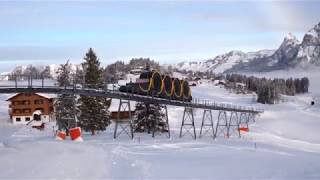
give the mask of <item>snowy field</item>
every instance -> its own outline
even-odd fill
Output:
[[[266,110],[258,119],[256,123],[250,124],[250,132],[242,136],[242,138],[232,137],[228,139],[221,137],[213,140],[209,137],[205,137],[195,140],[188,136],[180,139],[178,135],[184,109],[175,107],[168,107],[170,125],[172,136],[169,140],[164,136],[158,136],[152,139],[150,134],[135,134],[135,138],[131,140],[124,135],[118,139],[113,140],[113,126],[108,127],[107,131],[94,136],[84,134],[84,142],[73,142],[69,140],[63,142],[55,140],[53,132],[53,124],[48,125],[45,131],[39,131],[22,126],[15,126],[8,124],[8,112],[6,98],[10,95],[0,95],[1,102],[0,107],[0,179],[107,179],[199,179],[320,179],[320,105],[316,103],[314,107],[309,106],[311,99],[319,99],[320,89],[320,83],[316,80],[320,78],[320,73],[314,71],[302,74],[311,78],[311,92],[307,94],[293,97],[284,97],[282,103],[275,105],[268,105],[256,104],[253,100],[253,95],[241,95],[231,94],[222,88],[212,85],[202,84],[192,89],[193,96],[216,101],[241,105],[256,106]],[[195,120],[198,136],[200,130],[202,110],[195,110]],[[288,76],[288,72],[278,72],[277,76]],[[111,108],[116,110],[118,101],[114,100]],[[270,77],[276,75],[266,73],[258,75]],[[215,111],[214,116],[215,121],[217,116]]]

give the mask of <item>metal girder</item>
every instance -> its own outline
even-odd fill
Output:
[[[124,100],[120,99],[120,101],[117,115],[117,119],[115,123],[114,135],[114,139],[115,139],[121,135],[122,133],[126,133],[132,140],[134,136],[133,131],[133,125],[131,111],[130,105],[130,101],[128,100]],[[120,118],[120,112],[122,111],[128,111],[129,115],[129,119],[126,121],[121,121]],[[118,132],[118,128],[120,127],[120,132]]]
[[[249,122],[248,113],[241,112],[240,114],[239,121],[239,126],[242,127],[248,128],[249,126]]]
[[[200,139],[203,135],[208,134],[213,138],[215,138],[214,130],[214,126],[212,112],[211,110],[205,109],[203,115],[201,127],[199,137]],[[210,130],[211,128],[212,133],[211,135]]]
[[[122,92],[104,89],[77,88],[74,86],[70,87],[42,86],[34,86],[30,87],[26,86],[20,87],[16,87],[14,85],[10,86],[0,86],[0,93],[29,93],[33,92],[55,94],[76,94],[90,96],[96,96],[110,98],[127,100],[140,102],[144,102],[154,104],[158,104],[178,106],[195,108],[215,110],[224,111],[231,111],[244,112],[255,113],[255,114],[264,112],[261,110],[259,110],[241,107],[232,106],[228,106],[223,104],[212,103],[205,101],[200,101],[199,99],[195,99],[190,102],[167,99],[151,96],[147,96]]]
[[[215,138],[221,134],[222,132],[225,138],[226,137],[228,136],[228,122],[227,115],[226,111],[219,111],[218,118],[216,126],[215,134],[214,136]]]
[[[234,111],[233,110],[230,114],[230,116],[228,124],[228,130],[227,137],[229,137],[233,134],[237,134],[238,137],[240,137],[239,124],[239,122],[238,113]]]
[[[193,137],[192,138],[196,139],[196,132],[195,128],[194,119],[193,108],[187,107],[185,107],[184,110],[182,122],[180,130],[180,134],[179,137],[181,138],[187,134],[189,134]],[[185,132],[183,134],[183,130],[184,128]]]

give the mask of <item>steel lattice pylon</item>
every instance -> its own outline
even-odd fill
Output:
[[[134,136],[133,133],[133,125],[131,111],[130,105],[130,101],[128,100],[124,100],[120,99],[120,101],[118,111],[117,118],[114,131],[114,138],[115,138],[119,137],[122,133],[126,133],[132,140]],[[120,116],[120,112],[122,111],[128,111],[129,115],[129,119],[125,121],[121,121]],[[120,132],[118,132],[118,127],[122,128],[121,129]]]
[[[248,122],[252,121],[254,123],[255,122],[255,118],[256,114],[252,113],[246,113],[248,114],[247,117],[248,115],[247,119],[248,117]]]
[[[180,135],[179,137],[181,138],[188,133],[189,134],[195,139],[196,139],[196,134],[194,122],[193,108],[187,107],[186,108],[185,106],[183,115],[182,124],[180,130]],[[186,130],[184,134],[182,131],[183,131],[184,128]],[[193,131],[193,132],[190,131],[194,130]]]
[[[238,134],[236,135],[240,137],[239,125],[239,121],[238,114],[237,112],[231,111],[229,120],[228,125],[228,130],[227,137],[229,137],[233,134]]]
[[[200,139],[203,135],[208,134],[210,134],[211,137],[214,138],[215,138],[214,129],[213,119],[212,112],[211,110],[205,109],[203,115],[201,127],[199,137]],[[210,128],[212,132],[212,135],[210,132]]]
[[[241,114],[240,112],[239,125],[241,127],[249,128],[247,127],[249,127],[248,122],[249,124],[248,114],[243,112]]]
[[[215,136],[214,136],[215,138],[222,133],[223,133],[224,136],[227,136],[228,134],[228,122],[227,115],[226,111],[219,111],[217,123],[216,125]]]

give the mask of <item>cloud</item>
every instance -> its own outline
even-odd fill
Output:
[[[320,1],[260,1],[254,2],[249,1],[247,2],[210,2],[207,8],[196,8],[196,10],[187,12],[181,17],[190,21],[199,26],[203,24],[211,25],[211,29],[217,32],[268,32],[272,31],[291,32],[305,32],[320,21],[320,13],[318,13],[320,8]]]
[[[87,2],[34,2],[29,1],[25,2],[0,2],[0,27],[0,60],[11,61],[22,63],[33,61],[37,63],[45,60],[55,62],[63,62],[68,59],[75,61],[81,61],[88,47],[93,47],[102,61],[108,64],[110,60],[144,56],[159,57],[160,61],[176,59],[186,59],[213,56],[224,51],[235,50],[249,51],[262,48],[275,49],[281,42],[285,33],[303,34],[320,20],[320,13],[318,13],[320,2],[314,1],[283,1],[279,2],[269,1],[258,2],[254,1],[244,2],[221,1],[179,2],[104,2],[99,1]]]

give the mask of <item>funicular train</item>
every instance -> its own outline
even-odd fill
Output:
[[[128,83],[124,86],[120,86],[119,91],[124,92],[142,95],[148,96],[152,96],[162,98],[190,102],[192,99],[191,90],[187,81],[161,74],[158,72],[153,70],[151,71],[146,70],[142,72],[136,82],[132,82]]]

